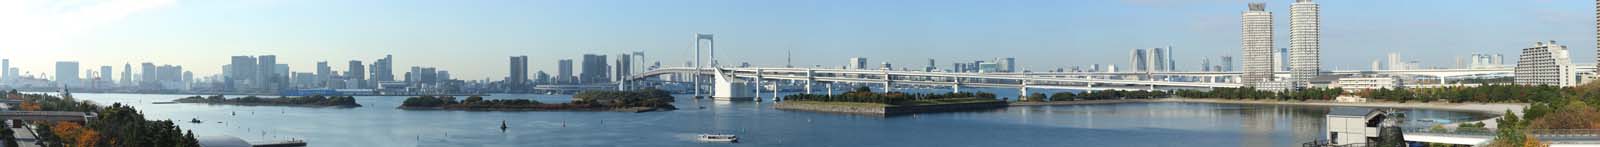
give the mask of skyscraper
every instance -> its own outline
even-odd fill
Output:
[[[1596,22],[1597,38],[1596,59],[1596,63],[1600,63],[1600,0],[1596,0],[1596,18],[1597,24]],[[1596,68],[1596,73],[1600,73],[1600,68]]]
[[[113,67],[111,66],[101,66],[100,69],[99,77],[99,81],[96,82],[100,82],[113,81],[114,74],[113,76]]]
[[[1288,71],[1290,67],[1286,65],[1289,65],[1289,48],[1279,48],[1274,50],[1272,56],[1273,63],[1273,67],[1272,65],[1274,71]]]
[[[584,54],[583,61],[579,75],[580,84],[587,84],[608,82],[609,77],[607,77],[608,66],[606,62],[606,55],[588,54]]]
[[[365,66],[362,61],[356,60],[352,60],[348,62],[348,68],[345,74],[346,79],[356,81],[354,85],[345,85],[348,87],[367,88],[373,85],[367,85],[367,82],[361,82],[363,81],[367,81],[366,75],[368,74]]]
[[[1271,80],[1274,69],[1272,55],[1273,41],[1272,16],[1271,12],[1266,11],[1264,3],[1248,3],[1249,10],[1242,13],[1242,30],[1241,34],[1243,59],[1243,75],[1240,80],[1247,86],[1258,86],[1262,83]]]
[[[509,60],[509,70],[508,75],[504,81],[511,85],[516,86],[513,88],[521,88],[521,86],[526,85],[528,80],[528,56],[511,56]]]
[[[1290,39],[1290,44],[1291,50],[1290,61],[1291,79],[1297,87],[1304,87],[1309,86],[1309,80],[1320,74],[1320,6],[1312,0],[1298,0],[1291,6]]]
[[[1131,71],[1138,72],[1147,72],[1149,68],[1148,58],[1148,54],[1145,49],[1135,48],[1130,53],[1130,60],[1129,67],[1134,69]]]
[[[81,84],[78,77],[79,73],[79,66],[78,62],[74,61],[57,61],[55,69],[56,67],[55,81],[58,83],[57,86],[64,87],[75,87]]]
[[[8,82],[12,80],[10,79],[16,78],[9,71],[5,71],[10,69],[9,59],[0,59],[0,71],[4,71],[5,72],[0,72],[0,81],[4,81]]]
[[[321,88],[325,86],[329,82],[334,80],[331,79],[333,72],[332,74],[331,68],[328,63],[329,62],[324,61],[316,62],[316,72],[314,78],[309,85]]]
[[[1217,68],[1221,71],[1228,72],[1234,71],[1234,61],[1232,56],[1221,56],[1221,64],[1219,68]]]
[[[225,81],[230,90],[238,91],[252,89],[252,85],[257,82],[256,76],[256,72],[259,68],[257,65],[257,58],[250,56],[232,56],[231,62],[228,66],[230,74],[225,75]],[[153,64],[146,63],[142,64],[143,74],[153,74]],[[153,80],[153,78],[148,75],[144,75],[144,80]],[[148,82],[139,82],[143,84]]]
[[[132,71],[131,64],[129,63],[125,63],[124,69],[121,76],[120,81],[121,81],[121,85],[126,86],[131,86],[135,85],[132,78]]]
[[[569,84],[574,83],[573,74],[573,59],[563,59],[558,61],[558,71],[555,79],[557,84]]]
[[[632,74],[632,58],[630,54],[623,53],[625,54],[620,54],[616,56],[616,61],[613,66],[614,66],[613,77],[615,80],[620,81],[626,78]]]
[[[1165,48],[1166,52],[1167,55],[1165,60],[1167,61],[1168,69],[1167,67],[1166,71],[1176,71],[1177,64],[1176,63],[1173,59],[1176,54],[1172,47],[1170,45]]]
[[[157,67],[155,64],[149,62],[141,63],[141,71],[140,86],[150,88],[159,88],[158,72]]]
[[[1148,59],[1150,64],[1148,71],[1157,72],[1166,70],[1169,65],[1167,63],[1168,55],[1166,50],[1162,48],[1154,48],[1150,50],[1150,54]]]
[[[850,58],[848,63],[847,64],[847,68],[850,69],[866,69],[867,58],[859,57],[853,57],[855,58]]]
[[[393,60],[392,55],[385,55],[385,57],[377,60],[371,64],[371,68],[369,68],[371,77],[369,76],[373,82],[369,83],[383,82],[387,82],[394,81],[392,68]]]
[[[999,63],[1002,67],[1004,71],[1002,72],[1019,72],[1017,71],[1016,71],[1015,58],[1013,57],[1005,57],[1007,58],[1002,58],[997,61],[1002,63]]]
[[[254,78],[256,79],[258,88],[263,88],[270,91],[278,89],[278,79],[277,66],[276,59],[275,55],[261,55],[256,57],[258,60],[256,70],[256,74]]]

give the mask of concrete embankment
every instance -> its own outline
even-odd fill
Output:
[[[966,111],[1003,108],[1007,106],[1006,102],[994,102],[963,103],[953,104],[928,105],[908,106],[881,106],[877,107],[873,106],[836,105],[825,103],[780,103],[775,106],[776,109],[783,110],[808,111],[816,112],[837,113],[856,114],[886,116],[920,113],[937,112]]]
[[[1508,110],[1519,115],[1523,115],[1523,110],[1529,104],[1521,103],[1463,103],[1431,102],[1427,103],[1417,102],[1404,103],[1392,102],[1352,102],[1310,101],[1253,100],[1233,99],[1211,99],[1189,98],[1161,98],[1159,99],[1138,99],[1116,100],[1096,100],[1074,101],[1042,102],[1024,102],[1012,103],[1011,106],[1030,106],[1053,105],[1079,105],[1102,104],[1125,103],[1164,102],[1187,103],[1207,103],[1230,104],[1265,105],[1291,105],[1314,106],[1349,107],[1401,108],[1410,109],[1430,109],[1437,110],[1470,111],[1496,115],[1503,115]],[[1473,121],[1452,123],[1444,126],[1452,128],[1462,123],[1471,123],[1480,122],[1485,123],[1487,127],[1494,128],[1496,123],[1494,120],[1501,116],[1496,116],[1486,119]]]

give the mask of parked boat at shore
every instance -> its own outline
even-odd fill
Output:
[[[702,135],[698,135],[697,139],[700,141],[705,142],[738,142],[738,138],[736,135],[726,134],[700,134]]]

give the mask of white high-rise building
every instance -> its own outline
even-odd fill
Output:
[[[1266,11],[1264,3],[1250,3],[1248,6],[1249,10],[1242,13],[1241,34],[1243,61],[1243,75],[1240,82],[1248,86],[1258,86],[1262,83],[1270,80],[1274,71],[1272,55],[1273,53],[1273,31],[1272,16],[1271,12]]]
[[[847,68],[850,69],[868,69],[865,67],[868,59],[866,58],[860,57],[856,57],[854,58],[850,58],[849,61]]]
[[[1295,82],[1296,86],[1307,86],[1302,84],[1308,84],[1309,80],[1320,74],[1320,6],[1311,0],[1298,0],[1291,6],[1290,39],[1290,43],[1291,53],[1290,57],[1291,81]]]
[[[1514,69],[1514,83],[1522,85],[1542,85],[1563,86],[1563,87],[1576,85],[1579,77],[1576,75],[1574,66],[1570,59],[1568,49],[1564,46],[1558,44],[1554,41],[1547,42],[1537,42],[1534,47],[1527,48],[1523,49],[1517,65]]]
[[[1388,60],[1387,60],[1388,65],[1386,69],[1387,70],[1406,70],[1405,63],[1404,61],[1401,61],[1400,56],[1398,53],[1390,52],[1392,53],[1387,54]]]

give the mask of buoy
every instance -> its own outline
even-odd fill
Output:
[[[503,132],[507,130],[508,127],[505,120],[502,120],[502,126],[500,128]]]

